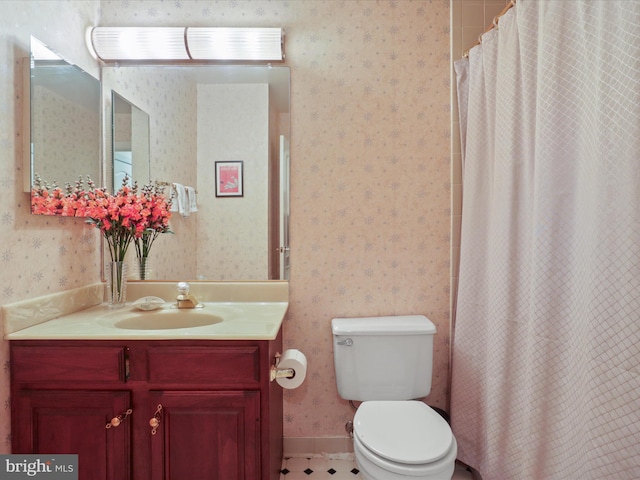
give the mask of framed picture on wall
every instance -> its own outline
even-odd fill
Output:
[[[243,197],[243,161],[215,161],[216,197]]]

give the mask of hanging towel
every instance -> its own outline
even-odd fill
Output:
[[[197,204],[197,193],[195,188],[193,187],[187,186],[186,189],[188,201],[188,211],[191,212],[196,212],[198,211]]]
[[[177,212],[184,217],[188,217],[190,213],[189,211],[188,204],[187,192],[185,188],[182,184],[177,183],[173,183],[174,193],[175,191],[174,201],[172,205],[171,212]]]

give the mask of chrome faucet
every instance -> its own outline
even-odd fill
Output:
[[[193,295],[189,293],[189,284],[186,282],[179,282],[177,285],[178,291],[179,293],[176,299],[177,303],[177,308],[181,309],[190,308],[195,308],[199,306],[199,302],[197,300]]]

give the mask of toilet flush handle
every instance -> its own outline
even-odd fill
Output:
[[[340,341],[337,342],[337,345],[352,346],[354,342],[353,341],[351,338],[347,338],[347,339]]]

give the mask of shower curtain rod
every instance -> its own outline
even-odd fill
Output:
[[[479,36],[475,44],[473,45],[463,53],[463,58],[468,58],[470,49],[482,43],[481,39],[483,35],[495,28],[498,28],[498,23],[500,18],[509,10],[516,5],[516,0],[511,0],[502,10],[499,14],[495,16],[491,25],[487,27],[485,31]]]

